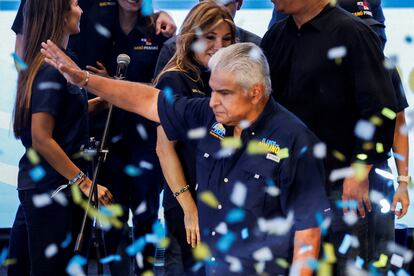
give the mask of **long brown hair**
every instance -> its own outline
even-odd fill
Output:
[[[194,6],[187,15],[182,25],[176,42],[177,48],[175,53],[171,59],[157,77],[154,83],[157,83],[163,74],[169,71],[195,72],[197,82],[200,78],[200,72],[198,68],[195,64],[194,52],[191,49],[192,44],[197,40],[200,30],[204,33],[208,33],[218,27],[222,22],[226,22],[231,27],[231,33],[232,43],[235,43],[235,25],[231,16],[225,8],[217,4],[213,1],[203,1]]]
[[[22,58],[28,67],[25,71],[19,71],[17,92],[14,113],[13,129],[15,137],[19,138],[22,130],[29,125],[31,99],[33,82],[40,68],[44,62],[44,56],[40,53],[41,43],[49,39],[59,44],[63,41],[65,23],[64,16],[71,8],[71,0],[27,0],[24,8],[23,32],[23,54]]]

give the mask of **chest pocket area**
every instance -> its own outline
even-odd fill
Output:
[[[274,183],[273,180],[274,179],[278,169],[278,163],[266,159],[265,156],[258,156],[256,157],[250,157],[248,162],[241,163],[239,172],[242,177],[238,180],[246,185],[247,191],[247,197],[245,203],[245,208],[253,213],[257,217],[263,217],[265,213],[265,209],[267,196],[267,187],[269,183]]]
[[[215,161],[213,154],[213,151],[207,147],[198,147],[196,150],[196,173],[197,181],[202,180],[207,182],[210,177],[210,175],[213,165]]]

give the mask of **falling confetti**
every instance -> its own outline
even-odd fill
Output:
[[[142,172],[142,170],[133,165],[127,165],[126,167],[125,165],[124,172],[129,176],[134,177],[139,176]]]
[[[26,153],[26,155],[32,165],[36,165],[40,163],[40,158],[36,151],[36,150],[32,149],[34,148],[29,148]]]
[[[130,245],[125,249],[126,253],[130,256],[134,256],[135,255],[143,250],[146,244],[146,242],[145,237],[140,237],[140,238],[136,240]]]
[[[275,235],[284,235],[289,232],[294,223],[294,219],[293,212],[289,212],[287,217],[286,218],[282,217],[278,217],[276,218],[267,220],[263,218],[259,218],[258,220],[258,224],[260,231]]]
[[[249,233],[248,228],[243,228],[241,231],[241,236],[243,240],[247,239],[249,237]]]
[[[319,158],[317,159],[322,159],[326,157],[326,152],[327,152],[326,148],[326,144],[325,144],[321,142],[316,144],[315,144],[313,148],[313,153],[314,157]]]
[[[144,160],[141,160],[139,163],[139,167],[144,169],[151,170],[152,170],[154,166],[153,165],[153,164]]]
[[[367,141],[371,140],[375,132],[375,127],[371,122],[364,120],[359,120],[356,124],[354,132],[356,136],[357,137],[366,141]]]
[[[49,194],[45,193],[43,194],[38,194],[33,196],[32,199],[33,203],[36,208],[41,208],[51,204],[52,202],[52,200]]]
[[[328,263],[332,264],[336,262],[335,250],[333,244],[329,243],[324,243],[323,245],[324,257],[324,261]]]
[[[384,254],[381,254],[379,258],[379,260],[378,260],[373,263],[374,267],[381,268],[385,267],[387,264],[388,260],[388,256]]]
[[[413,37],[410,35],[406,35],[405,37],[405,41],[407,44],[411,44],[413,41]]]
[[[152,0],[143,0],[142,3],[141,8],[141,12],[144,17],[150,16],[154,13],[153,12]]]
[[[70,244],[72,240],[72,236],[71,233],[67,233],[65,240],[60,244],[61,248],[63,248],[63,249],[68,247]]]
[[[381,176],[387,179],[393,180],[395,179],[394,175],[390,172],[384,170],[378,169],[380,168],[375,168],[375,173],[376,173]]]
[[[243,221],[245,217],[245,213],[244,210],[237,208],[236,208],[229,210],[229,211],[226,216],[226,222],[231,223],[229,224],[237,223]]]
[[[345,167],[347,168],[335,169],[337,170],[332,170],[330,176],[329,175],[329,180],[332,182],[334,182],[338,180],[353,176],[355,173],[354,169],[351,167]]]
[[[147,206],[146,201],[142,201],[137,208],[135,212],[135,215],[139,215],[145,213],[147,209]]]
[[[236,206],[241,207],[244,205],[247,194],[247,190],[246,186],[242,183],[240,182],[236,182],[233,188],[233,189],[230,199]]]
[[[200,261],[205,260],[211,257],[210,249],[209,248],[207,244],[203,243],[199,244],[198,244],[196,248],[193,249],[193,254],[195,259]]]
[[[66,271],[69,275],[74,276],[82,276],[86,275],[82,268],[82,266],[86,265],[87,263],[87,259],[79,255],[76,255],[72,257],[72,258],[69,262],[68,267],[67,265]]]
[[[216,232],[221,234],[224,235],[228,232],[228,228],[226,223],[225,222],[221,222],[216,226],[215,230]]]
[[[56,244],[54,243],[46,247],[45,252],[45,256],[46,258],[50,258],[56,255],[58,251],[58,248]]]
[[[267,146],[263,143],[260,143],[262,142],[255,140],[251,140],[253,141],[249,141],[247,148],[247,153],[250,154],[263,154],[268,152],[269,151]]]
[[[240,138],[238,137],[225,137],[225,138],[221,140],[221,144],[222,148],[229,149],[236,149],[241,148],[242,144],[242,142]]]
[[[210,207],[216,209],[218,208],[219,203],[217,199],[214,194],[210,191],[205,191],[200,193],[199,197],[201,201]]]
[[[340,47],[336,47],[329,49],[327,55],[328,59],[333,60],[341,59],[347,55],[347,48],[344,46],[338,46]]]
[[[273,259],[273,255],[272,252],[269,247],[264,247],[259,249],[254,252],[253,253],[253,257],[255,260],[260,262],[261,261],[263,262],[270,261]]]
[[[138,124],[136,127],[137,131],[142,139],[145,140],[149,139],[148,138],[148,135],[146,129],[142,124]]]
[[[383,108],[381,112],[381,114],[391,120],[394,120],[396,117],[396,113],[390,109],[388,108]]]
[[[68,201],[65,195],[63,194],[65,193],[56,193],[53,197],[54,200],[58,203],[63,206],[67,206],[68,202]]]
[[[121,261],[121,256],[119,255],[110,255],[106,257],[100,259],[99,262],[103,264],[107,264],[111,262],[116,262],[114,261],[118,262]]]
[[[410,88],[413,93],[414,91],[414,68],[413,68],[410,73],[409,76],[408,83]]]
[[[343,219],[346,224],[350,226],[354,225],[358,220],[358,217],[355,211],[350,211],[352,212],[348,212],[344,214]]]
[[[352,235],[346,234],[338,250],[338,252],[344,255],[346,254],[348,250],[351,246],[352,242],[352,237],[350,236]]]
[[[196,53],[202,53],[206,50],[207,46],[205,42],[203,40],[199,39],[195,41],[191,46],[192,51]]]
[[[197,139],[201,139],[205,137],[207,132],[207,129],[204,127],[198,127],[200,128],[191,129],[188,131],[187,136],[189,139],[193,139],[193,140]]]
[[[379,153],[383,153],[384,151],[384,147],[382,143],[376,143],[376,152]]]
[[[230,232],[228,232],[228,233],[222,236],[221,236],[216,245],[216,247],[220,252],[224,253],[228,251],[230,251],[229,250],[236,239],[236,235],[234,233]]]
[[[174,94],[172,88],[167,86],[167,87],[164,88],[163,91],[164,96],[167,102],[171,104],[172,102],[173,104],[174,98]]]
[[[54,82],[42,82],[38,84],[37,89],[40,90],[59,90],[63,87],[58,83]]]
[[[111,33],[107,28],[102,25],[98,23],[96,24],[95,25],[95,30],[102,36],[106,38],[110,38],[111,37]]]
[[[37,182],[41,180],[46,174],[46,172],[43,168],[43,167],[39,165],[30,170],[29,174],[33,181]]]
[[[404,262],[404,258],[402,256],[395,254],[394,254],[391,256],[390,263],[393,265],[400,268],[402,267]]]
[[[260,50],[257,48],[252,48],[249,53],[250,58],[254,60],[260,60],[261,56],[262,55]]]
[[[19,72],[27,69],[28,67],[28,65],[24,62],[22,58],[21,59],[17,53],[12,53],[11,56],[13,57],[15,66],[17,71]]]
[[[229,270],[232,272],[241,272],[242,270],[242,266],[241,262],[238,258],[231,256],[227,256],[229,255],[225,256],[225,261],[229,263]]]

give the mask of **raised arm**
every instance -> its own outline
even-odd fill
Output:
[[[41,51],[45,56],[45,61],[60,71],[69,82],[75,85],[80,86],[87,87],[88,91],[121,108],[140,115],[148,119],[156,122],[160,121],[157,108],[159,90],[153,87],[134,82],[123,81],[106,78],[90,74],[86,71],[82,70],[60,49],[49,39],[46,43],[42,43],[43,48]]]

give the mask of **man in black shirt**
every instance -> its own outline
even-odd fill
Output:
[[[328,194],[332,203],[337,206],[330,230],[330,240],[338,249],[346,233],[357,236],[361,246],[349,257],[361,256],[367,263],[374,258],[370,251],[369,236],[367,224],[372,209],[368,194],[370,189],[380,190],[387,185],[386,181],[373,181],[375,168],[385,168],[393,137],[395,109],[396,102],[390,78],[383,65],[384,58],[378,38],[366,24],[339,8],[331,6],[329,0],[274,0],[278,10],[291,16],[274,26],[267,32],[262,41],[262,46],[269,61],[271,70],[273,95],[278,101],[302,119],[315,134],[326,144],[314,148],[315,155],[325,158]],[[338,253],[339,274],[344,273],[346,260]],[[359,212],[360,220],[353,224],[350,218],[356,218],[355,209]],[[341,178],[335,176],[341,171],[343,175]],[[346,214],[343,221],[342,207]],[[374,124],[376,119],[382,124]],[[350,208],[355,203],[355,208]]]

